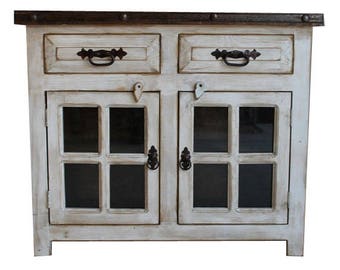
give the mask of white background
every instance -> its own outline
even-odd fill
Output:
[[[340,57],[339,30],[340,10],[336,0],[283,0],[279,1],[253,0],[222,1],[214,0],[167,0],[163,1],[141,0],[104,1],[98,0],[87,1],[53,0],[2,0],[1,5],[1,16],[0,67],[1,71],[0,102],[0,225],[0,269],[133,269],[252,269],[298,269],[310,267],[329,269],[339,269],[339,225],[340,180],[339,176],[340,162],[338,155],[339,151],[340,129],[339,113],[340,91],[339,83],[340,73],[339,67]],[[89,242],[53,243],[53,256],[45,257],[33,257],[33,238],[31,201],[30,163],[29,140],[25,26],[13,25],[13,13],[14,9],[49,10],[101,10],[172,11],[257,12],[310,12],[325,13],[326,27],[314,27],[312,74],[309,159],[308,166],[305,257],[285,257],[285,242]]]

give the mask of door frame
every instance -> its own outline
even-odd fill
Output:
[[[290,150],[291,92],[206,92],[198,101],[191,92],[179,92],[179,158],[184,147],[188,147],[190,152],[193,165],[191,169],[186,171],[179,168],[178,181],[179,200],[178,205],[178,224],[288,224],[288,197]],[[275,107],[274,153],[238,153],[239,145],[238,135],[239,131],[239,108],[244,106],[261,107]],[[216,107],[228,107],[228,142],[228,153],[194,153],[193,148],[194,129],[193,124],[195,106]],[[269,164],[273,164],[273,181],[272,208],[238,208],[238,164]],[[193,207],[193,167],[195,163],[200,164],[228,164],[228,208]]]
[[[145,165],[145,209],[110,209],[110,164],[146,164],[148,156],[147,152],[153,144],[159,152],[159,93],[151,92],[144,93],[137,103],[131,92],[91,92],[60,91],[56,92],[47,92],[47,105],[49,176],[49,196],[50,224],[159,224],[159,170],[150,170]],[[110,153],[109,136],[109,107],[144,107],[145,127],[145,146],[144,153],[138,154]],[[63,132],[62,109],[64,107],[98,107],[99,153],[63,153]],[[65,208],[63,163],[94,163],[99,164],[99,208],[94,209],[76,208]]]

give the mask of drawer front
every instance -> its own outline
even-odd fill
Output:
[[[179,70],[180,73],[286,73],[293,73],[293,35],[209,35],[181,34],[179,38],[180,49]],[[245,64],[246,58],[235,58],[227,57],[228,65],[221,57],[217,59],[212,54],[217,48],[220,52],[226,50],[227,52],[236,50],[242,52],[255,50],[261,54],[255,60],[249,56],[249,63],[243,66],[234,66]]]
[[[45,52],[44,61],[45,73],[105,73],[109,74],[120,73],[160,73],[160,34],[69,34],[47,34],[44,38],[44,44]],[[91,64],[88,57],[83,58],[76,54],[84,48],[86,50],[92,49],[94,51],[105,50],[110,51],[113,49],[117,50],[121,49],[127,53],[121,58],[115,56],[114,61],[111,65],[106,66],[103,64],[109,64],[111,60],[110,56],[102,58],[94,57],[91,59],[93,63],[101,66]]]

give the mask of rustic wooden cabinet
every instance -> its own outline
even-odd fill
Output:
[[[87,240],[287,240],[287,255],[303,255],[306,168],[312,27],[323,24],[323,14],[133,13],[111,12],[61,12],[15,11],[15,23],[27,25],[29,85],[35,255],[50,255],[52,241]]]

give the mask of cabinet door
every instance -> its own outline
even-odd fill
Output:
[[[290,92],[206,92],[199,100],[195,99],[193,93],[181,92],[179,98],[180,105],[179,120],[179,160],[185,146],[190,151],[191,165],[179,169],[179,224],[240,224],[244,223],[287,224],[289,169],[290,128],[290,118],[291,96]]]
[[[132,93],[114,92],[47,92],[47,99],[48,139],[50,222],[54,224],[155,224],[159,222],[159,170],[157,165],[151,169],[147,165],[149,149],[153,147],[159,151],[159,93],[144,93],[139,102],[135,102]]]

